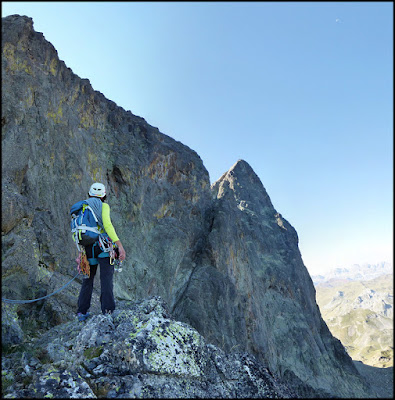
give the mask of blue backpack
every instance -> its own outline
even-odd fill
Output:
[[[99,235],[105,231],[100,229],[97,218],[91,207],[83,200],[76,203],[72,206],[70,210],[71,218],[71,231],[73,239],[77,246],[78,250],[80,250],[80,245],[85,246],[93,244],[99,240]]]

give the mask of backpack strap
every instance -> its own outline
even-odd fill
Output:
[[[84,204],[83,209],[84,212],[87,209],[89,209],[91,212],[97,224],[98,224],[98,219],[95,214],[95,213],[91,207],[87,204]]]
[[[95,233],[100,234],[98,219],[93,210],[88,204],[84,203],[84,201],[81,201],[72,206],[71,212],[72,218],[72,227],[71,231],[74,242],[75,241],[78,251],[82,251],[81,250],[79,243],[82,233],[89,231]],[[78,225],[82,223],[82,216],[75,213],[81,210],[83,215],[87,208],[91,212],[94,219],[96,223],[96,227],[91,227],[84,225]]]

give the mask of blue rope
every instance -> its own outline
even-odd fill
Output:
[[[51,296],[59,292],[65,288],[69,285],[70,285],[73,280],[76,279],[80,272],[78,272],[71,280],[59,289],[52,293],[43,297],[31,300],[15,300],[2,298],[2,301],[6,303],[17,304],[22,304],[31,303],[37,301],[42,300]]]

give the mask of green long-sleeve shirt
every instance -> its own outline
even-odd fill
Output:
[[[102,214],[103,226],[106,232],[114,243],[119,240],[119,239],[113,226],[111,221],[110,214],[110,208],[108,204],[106,203],[102,203]]]

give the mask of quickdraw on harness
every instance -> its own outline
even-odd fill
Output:
[[[114,271],[117,272],[121,272],[122,270],[122,261],[119,260],[118,255],[116,250],[118,246],[114,243],[112,241],[108,235],[99,235],[99,245],[101,250],[105,253],[109,253],[110,261],[109,259],[110,265],[114,265]]]
[[[106,253],[109,253],[110,260],[110,264],[113,265],[117,257],[116,248],[116,244],[113,243],[111,239],[108,235],[99,235],[99,245],[101,250]]]

